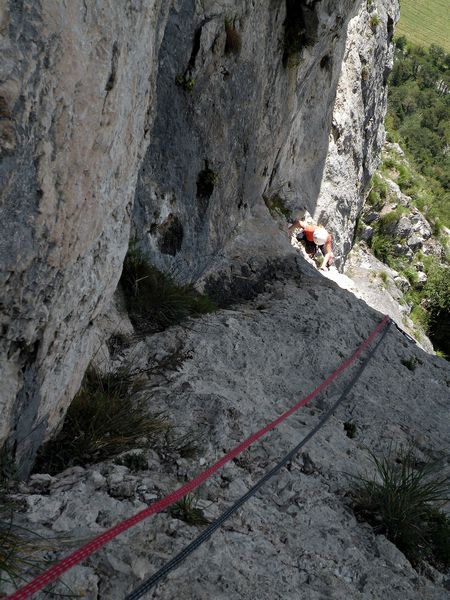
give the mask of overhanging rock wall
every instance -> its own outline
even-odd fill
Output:
[[[270,0],[252,1],[138,0],[65,3],[3,0],[0,4],[0,41],[3,59],[0,68],[0,122],[2,211],[1,264],[2,313],[0,425],[0,444],[8,438],[25,474],[40,443],[58,427],[100,342],[95,319],[106,310],[118,282],[129,237],[130,218],[135,197],[134,234],[145,253],[159,267],[172,270],[181,280],[193,280],[257,257],[261,262],[284,258],[290,250],[285,236],[265,205],[278,197],[293,214],[305,208],[332,226],[339,254],[345,255],[361,197],[360,192],[372,170],[382,135],[380,127],[385,107],[386,68],[390,59],[389,42],[398,11],[397,0],[371,2],[371,14],[362,0]],[[286,52],[286,23],[296,22],[297,53]],[[369,25],[374,13],[379,18],[376,28]],[[338,191],[346,190],[344,201]]]
[[[137,240],[153,262],[182,278],[194,280],[206,272],[217,270],[221,257],[224,265],[236,256],[239,263],[256,254],[263,259],[286,255],[285,241],[264,202],[282,202],[294,217],[305,209],[332,229],[341,265],[350,247],[355,218],[362,205],[362,192],[374,170],[383,138],[382,124],[386,105],[386,79],[392,57],[390,43],[398,11],[396,0],[375,3],[325,0],[295,3],[267,0],[256,3],[247,0],[238,4],[181,2],[173,5],[160,51],[156,90],[157,110],[150,146],[141,168],[135,202],[134,225]],[[300,52],[286,58],[286,23],[296,22]]]

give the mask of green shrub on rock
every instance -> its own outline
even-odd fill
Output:
[[[435,345],[447,355],[450,355],[450,268],[446,266],[435,266],[428,274],[428,279],[423,291],[428,319],[428,334]]]
[[[450,521],[439,508],[450,499],[450,476],[442,471],[442,465],[437,462],[418,463],[410,452],[401,451],[398,456],[386,456],[378,457],[371,452],[371,458],[376,470],[375,478],[358,477],[353,493],[355,511],[359,517],[369,522],[377,533],[382,533],[398,547],[413,564],[418,564],[423,560],[429,560],[437,566],[450,566],[449,542],[450,528]]]

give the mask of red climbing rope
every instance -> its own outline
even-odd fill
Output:
[[[295,412],[310,401],[322,391],[337,377],[353,363],[388,322],[390,318],[386,315],[374,330],[349,358],[342,363],[333,373],[308,395],[279,417],[247,438],[207,469],[175,491],[136,514],[97,536],[40,575],[8,597],[7,600],[25,600],[35,593],[54,581],[64,573],[85,559],[117,536],[150,516],[162,511],[178,501],[198,487],[219,469],[241,453],[256,441],[269,432]]]

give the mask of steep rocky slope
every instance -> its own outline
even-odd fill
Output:
[[[415,571],[407,559],[383,536],[375,536],[369,526],[357,521],[350,507],[349,492],[354,482],[351,475],[372,473],[368,452],[395,452],[401,446],[412,447],[418,460],[437,458],[448,443],[450,363],[424,352],[392,327],[361,378],[329,423],[309,442],[302,455],[286,467],[147,598],[275,598],[361,600],[375,599],[442,600],[449,597],[450,577],[429,567],[426,574]],[[25,504],[22,522],[63,550],[80,545],[83,540],[139,510],[201,471],[242,439],[285,411],[324,380],[372,331],[382,316],[322,276],[300,258],[290,262],[291,274],[273,282],[254,300],[144,339],[121,353],[120,362],[142,370],[153,363],[157,348],[160,357],[181,346],[189,354],[179,370],[147,383],[150,410],[163,411],[187,436],[197,451],[189,456],[179,450],[146,452],[147,469],[137,474],[110,462],[86,468],[75,467],[57,476],[34,475],[18,496]],[[200,530],[164,512],[127,532],[63,578],[70,590],[92,600],[101,598],[120,599],[195,537]],[[347,373],[314,400],[198,489],[198,505],[209,519],[215,518],[244,492],[316,425],[351,376]],[[356,437],[347,437],[343,424],[350,421],[356,425]],[[404,365],[414,357],[417,367],[412,371]],[[53,590],[65,594],[69,589],[60,584]]]
[[[398,14],[397,0],[366,0],[244,1],[236,5],[230,1],[146,0],[60,3],[4,0],[0,5],[0,31],[2,52],[0,97],[2,220],[4,232],[1,238],[2,275],[1,408],[0,441],[7,441],[26,475],[39,444],[58,428],[89,362],[101,343],[97,317],[108,310],[127,248],[138,171],[141,164],[133,219],[135,236],[151,260],[185,280],[227,269],[239,273],[243,262],[256,278],[265,262],[289,253],[287,241],[271,218],[263,200],[278,195],[291,211],[305,208],[334,227],[339,253],[346,254],[361,198],[359,193],[372,172],[383,134],[380,128],[384,112],[386,76],[391,58],[390,41]],[[297,29],[286,31],[288,21]]]

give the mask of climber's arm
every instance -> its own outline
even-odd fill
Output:
[[[289,235],[290,233],[291,235],[294,230],[299,228],[304,229],[306,226],[306,222],[304,222],[300,220],[295,220],[288,228]]]

